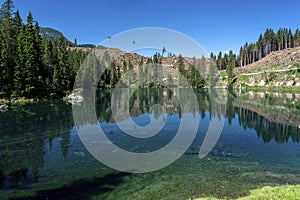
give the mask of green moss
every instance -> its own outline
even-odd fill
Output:
[[[3,99],[0,99],[0,104],[4,104],[7,103],[7,100]]]
[[[225,71],[221,71],[220,74],[221,77],[223,78],[227,76],[227,73]]]
[[[299,194],[300,189],[300,185],[283,185],[285,186],[280,186],[272,187],[268,186],[258,189],[253,190],[251,191],[249,196],[238,198],[240,200],[263,200],[267,199],[278,200],[293,200],[300,199],[300,192]],[[206,198],[198,198],[195,200],[214,200],[218,199],[213,197],[210,197]]]
[[[273,187],[267,186],[259,189],[253,190],[252,190],[250,195],[246,197],[242,198],[239,199],[241,200],[266,200],[264,199],[283,200],[281,199],[289,200],[300,199],[300,192],[299,194],[300,189],[300,185],[287,185],[283,186],[279,186]]]

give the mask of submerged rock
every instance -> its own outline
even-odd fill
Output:
[[[70,103],[72,104],[76,104],[81,102],[85,99],[83,97],[74,93],[71,93],[68,97]]]
[[[219,150],[213,150],[211,153],[211,155],[215,156],[224,157],[240,158],[242,157],[244,158],[249,156],[249,153],[247,152],[241,151],[239,152],[235,151]]]
[[[7,111],[8,109],[8,105],[4,104],[5,105],[0,105],[0,111]]]
[[[83,152],[74,152],[74,156],[75,155],[83,157],[85,156],[85,153]]]

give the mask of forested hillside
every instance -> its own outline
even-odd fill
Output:
[[[218,76],[217,70],[211,59],[201,58],[202,59],[191,58],[187,58],[180,55],[164,57],[159,53],[155,53],[153,57],[145,57],[137,54],[124,52],[118,49],[111,48],[109,49],[94,49],[88,56],[84,62],[79,73],[78,77],[80,77],[81,84],[85,83],[96,84],[98,88],[113,88],[117,84],[122,87],[139,87],[143,88],[148,87],[185,87],[202,88],[206,86],[213,87],[217,80]],[[97,83],[96,83],[99,79],[101,80]]]
[[[231,51],[228,53],[223,54],[220,51],[218,55],[211,54],[211,58],[213,58],[219,70],[226,69],[230,60],[234,60],[233,67],[239,67],[248,65],[260,60],[272,52],[296,47],[300,47],[300,33],[299,29],[295,29],[294,35],[291,29],[285,28],[280,28],[276,33],[273,29],[269,28],[263,33],[265,34],[260,34],[257,41],[250,43],[246,42],[240,49],[239,54],[235,54]]]
[[[23,23],[18,10],[14,11],[14,6],[12,0],[6,0],[1,7],[0,36],[0,98],[13,98],[17,97],[36,98],[59,98],[63,96],[72,89],[76,73],[88,52],[80,51],[72,51],[68,50],[65,38],[61,35],[58,40],[51,40],[46,37],[42,39],[38,22],[33,20],[33,15],[29,12],[25,23]]]

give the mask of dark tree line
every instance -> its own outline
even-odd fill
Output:
[[[37,21],[34,21],[31,13],[29,12],[25,23],[23,23],[18,10],[14,12],[13,0],[6,0],[1,7],[0,14],[0,98],[13,98],[17,97],[36,98],[56,98],[64,96],[72,89],[76,73],[87,53],[68,50],[67,42],[62,35],[58,41],[46,39],[42,39],[40,35],[40,29]]]
[[[289,48],[300,47],[300,33],[298,28],[293,34],[291,29],[281,28],[276,32],[270,28],[263,32],[265,33],[260,35],[257,41],[253,43],[246,42],[240,49],[239,54],[233,54],[235,61],[233,67],[238,67],[247,65],[257,61],[261,59],[272,52]],[[211,58],[213,58],[216,63],[219,70],[223,70],[227,67],[229,60],[230,54],[227,53],[223,54],[220,51],[218,55],[211,54]]]

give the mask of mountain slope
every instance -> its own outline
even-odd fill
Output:
[[[55,29],[47,27],[40,27],[40,34],[42,38],[47,38],[51,40],[55,40],[55,41],[59,40],[60,37],[63,36],[67,43],[71,43],[61,32]]]
[[[289,87],[295,87],[296,89],[300,87],[300,48],[291,48],[279,51],[273,52],[262,59],[256,62],[246,66],[233,69],[236,76],[235,83],[235,87],[256,87],[271,88],[278,89],[279,86],[284,88]],[[223,86],[226,81],[223,77]]]
[[[278,51],[272,52],[270,54],[263,58],[258,61],[246,66],[240,67],[234,69],[235,74],[251,73],[256,72],[260,72],[274,70],[279,70],[289,69],[293,67],[298,66],[300,63],[300,47],[296,47],[298,48],[291,48]]]
[[[129,60],[133,67],[134,71],[138,72],[139,65],[141,60],[143,60],[144,67],[148,65],[146,65],[148,59],[149,58],[135,53],[128,53],[123,51],[119,49],[111,48],[107,48],[109,49],[96,49],[95,51],[96,55],[100,58],[104,56],[105,53],[109,53],[107,54],[115,61],[116,67],[119,67],[122,71],[124,61],[128,62]],[[173,56],[170,56],[166,57],[159,57],[162,69],[163,77],[168,77],[168,75],[170,75],[174,78],[179,76],[178,65],[179,57]],[[189,69],[192,65],[196,67],[201,75],[206,80],[208,80],[209,72],[210,60],[209,58],[205,58],[204,60],[196,58],[195,59],[186,57],[183,57],[183,61],[184,67],[185,69]],[[216,67],[215,70],[215,76],[219,75]],[[152,66],[148,66],[150,68]]]

